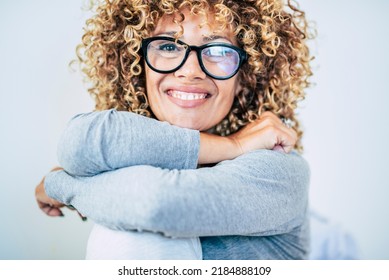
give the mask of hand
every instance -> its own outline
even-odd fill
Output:
[[[247,125],[237,132],[227,137],[235,141],[237,148],[241,150],[241,154],[243,154],[253,150],[260,149],[278,150],[288,153],[292,150],[297,140],[297,134],[294,129],[287,127],[273,112],[264,112],[257,120]]]
[[[288,153],[292,150],[297,140],[297,134],[293,129],[286,126],[274,113],[269,112],[265,112],[255,121],[250,123],[234,134],[224,137],[214,135],[203,132],[200,133],[200,148],[198,162],[200,164],[216,163],[225,160],[231,159],[248,152],[259,149],[265,149],[281,151]]]
[[[60,208],[65,207],[69,208],[71,210],[76,210],[73,206],[69,205],[67,206],[64,204],[60,202],[49,197],[46,193],[44,188],[44,184],[45,176],[37,186],[35,190],[35,195],[39,208],[45,213],[49,216],[64,216],[64,215]],[[57,167],[53,168],[51,171],[63,170],[63,168]],[[78,214],[84,222],[87,218],[83,216],[77,211]]]
[[[65,206],[64,204],[49,197],[46,193],[44,188],[44,184],[45,176],[37,186],[35,190],[35,195],[39,208],[45,213],[50,216],[64,216],[62,211],[59,209]],[[52,171],[61,170],[62,168],[57,167],[51,170]]]

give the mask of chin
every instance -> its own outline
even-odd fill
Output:
[[[171,124],[179,127],[191,129],[195,130],[204,131],[205,131],[212,127],[211,126],[196,122],[197,121],[189,120],[175,120],[171,122],[167,121]]]

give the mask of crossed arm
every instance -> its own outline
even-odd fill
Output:
[[[62,137],[58,146],[58,157],[61,165],[70,175],[92,176],[102,172],[137,165],[148,165],[170,169],[194,169],[199,164],[215,163],[225,160],[233,159],[240,155],[260,148],[271,149],[280,144],[288,152],[292,149],[295,142],[295,131],[285,128],[275,116],[270,114],[265,115],[264,121],[258,125],[254,123],[247,125],[243,132],[239,132],[229,137],[222,137],[178,127],[146,117],[127,112],[121,112],[114,110],[108,110],[78,115],[71,120]]]
[[[244,154],[232,160],[224,161],[211,168],[194,169],[201,158],[201,137],[198,132],[180,128],[132,114],[112,111],[108,111],[79,116],[73,120],[62,138],[59,149],[59,158],[66,171],[51,172],[45,179],[45,188],[49,196],[66,204],[72,204],[84,215],[108,227],[125,230],[139,229],[163,232],[165,235],[188,237],[193,236],[232,235],[267,235],[287,232],[302,222],[306,206],[309,171],[306,163],[301,157],[294,153],[287,154],[263,149],[250,152],[247,142],[233,153],[242,153],[242,149],[247,149]],[[84,124],[89,129],[80,129]],[[223,146],[215,145],[216,150]]]

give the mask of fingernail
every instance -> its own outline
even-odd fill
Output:
[[[82,221],[87,221],[87,217],[82,217],[82,219],[81,217]]]

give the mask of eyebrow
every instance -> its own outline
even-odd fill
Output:
[[[213,41],[219,39],[224,39],[228,41],[230,41],[230,39],[224,36],[218,35],[206,35],[208,36],[204,36],[203,39],[204,42],[208,42]]]
[[[219,39],[223,39],[228,41],[230,42],[232,41],[228,38],[224,36],[220,35],[205,35],[204,37],[203,35],[203,40],[205,43],[213,41]],[[177,31],[166,31],[168,32],[163,32],[155,35],[158,36],[162,36],[166,35],[171,37],[175,37],[175,35],[179,32]],[[182,39],[180,38],[179,38],[180,40]],[[185,41],[184,38],[183,41]]]
[[[163,36],[165,35],[173,37],[179,32],[177,31],[171,31],[169,32],[164,32],[156,34],[156,36]]]

